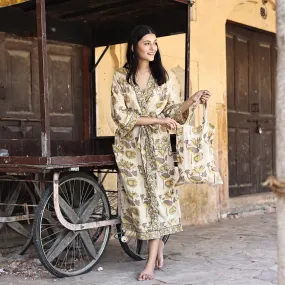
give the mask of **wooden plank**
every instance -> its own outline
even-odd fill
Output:
[[[8,199],[7,203],[5,200],[5,204],[10,204],[6,207],[5,212],[7,216],[11,216],[15,207],[15,205],[19,197],[21,185],[22,184],[21,182],[16,184],[18,185],[11,191],[13,195],[9,196],[8,195]]]
[[[174,1],[179,3],[186,4],[186,5],[189,4],[189,0],[174,0]]]
[[[53,213],[50,211],[46,209],[45,209],[43,217],[49,222],[49,224],[53,225],[57,225],[60,226],[60,225],[59,221],[52,217],[54,216],[51,215],[55,215],[54,211]]]
[[[86,23],[84,16],[81,20],[65,21],[61,21],[56,15],[51,12],[47,14],[47,38],[50,40],[55,40],[63,42],[69,42],[92,46],[101,46],[125,42],[129,34],[131,28],[135,25],[143,23],[147,23],[155,28],[158,36],[164,36],[172,34],[183,33],[187,32],[185,12],[188,6],[172,1],[163,1],[161,6],[154,6],[153,1],[149,1],[154,11],[144,11],[149,5],[140,6],[141,4],[138,5],[139,9],[136,9],[136,13],[132,12],[126,19],[126,14],[131,12],[125,10],[122,5],[120,13],[105,14],[102,18],[99,13],[94,16],[90,22]],[[0,30],[6,32],[21,36],[36,37],[37,33],[35,29],[35,16],[34,11],[26,12],[20,9],[5,9],[0,9]],[[103,5],[105,1],[98,1],[91,1],[97,5]],[[75,0],[73,5],[81,5],[81,1]],[[14,24],[15,17],[20,24],[16,26]],[[110,8],[117,9],[118,5],[114,5]],[[108,11],[106,6],[102,11]],[[64,4],[68,5],[69,1]],[[92,33],[93,29],[96,33]],[[112,37],[108,36],[112,33]],[[63,10],[60,13],[67,11]]]
[[[42,157],[51,157],[50,132],[50,125],[49,106],[50,108],[49,100],[48,77],[47,47],[46,40],[47,42],[46,31],[46,21],[45,0],[37,0],[36,13],[37,11],[37,27],[38,49],[39,78],[40,103],[41,125],[41,137]]]
[[[62,237],[60,235],[60,238],[59,243],[57,240],[57,245],[51,252],[51,249],[48,253],[47,258],[49,262],[51,262],[63,252],[66,248],[79,234],[79,232],[75,232],[69,231],[67,234]]]
[[[79,219],[78,215],[75,212],[69,204],[68,206],[68,204],[59,194],[59,201],[60,207],[64,213],[65,213],[72,223],[77,224]]]
[[[81,11],[92,8],[96,7],[99,9],[106,9],[106,7],[110,7],[110,5],[117,5],[122,2],[131,1],[129,0],[106,0],[102,1],[82,0],[81,1],[75,0],[71,0],[67,2],[58,2],[58,4],[55,3],[47,5],[48,9],[47,8],[48,13],[50,13],[54,15],[58,15],[67,13],[71,13],[75,11]]]
[[[95,259],[97,259],[97,253],[93,243],[87,230],[86,231],[82,231],[80,232],[80,236],[84,245],[88,251],[91,256]]]
[[[13,222],[11,223],[7,223],[8,226],[23,236],[27,237],[28,238],[30,237],[31,233],[26,230],[25,227],[18,222]]]
[[[83,206],[84,210],[83,211],[78,222],[79,223],[84,223],[88,222],[88,221],[90,217],[94,211],[96,207],[97,203],[99,199],[97,198],[101,195],[99,193],[95,193],[95,194],[92,199],[90,199],[84,203],[86,204],[84,205]],[[85,206],[86,205],[88,206]]]
[[[149,0],[140,0],[138,6],[138,2],[130,0],[126,0],[124,1],[120,1],[120,5],[111,5],[103,6],[99,8],[95,6],[94,8],[90,8],[83,10],[81,10],[70,13],[63,14],[60,18],[63,19],[70,19],[72,18],[86,20],[91,20],[95,21],[99,19],[104,19],[105,22],[108,16],[112,15],[116,17],[119,16],[125,15],[125,13],[132,14],[136,14],[137,17],[139,14],[154,10],[155,6],[155,1],[150,2]]]
[[[47,259],[58,245],[63,238],[64,238],[67,233],[67,230],[65,228],[61,228],[61,229],[62,230],[55,232],[59,234],[58,235],[55,240],[54,239],[53,237],[51,240],[48,240],[49,236],[45,237],[42,241],[46,240],[46,239],[49,241],[42,243],[43,248],[45,248],[45,246],[49,244],[50,247],[51,242],[54,241],[51,246],[48,251],[46,255],[47,257]]]
[[[90,24],[94,30],[94,36],[93,41],[96,46],[102,46],[109,45],[126,42],[133,26],[146,22],[156,31],[156,36],[158,37],[182,33],[186,33],[187,29],[186,17],[185,17],[187,6],[178,4],[177,8],[174,6],[168,9],[160,10],[155,10],[152,12],[145,15],[138,16],[134,14],[126,16],[125,15],[117,16],[109,21],[101,22],[100,21],[92,22]],[[108,36],[112,33],[112,37]],[[175,8],[175,13],[172,12]]]
[[[84,110],[84,139],[86,140],[90,139],[90,104],[89,106],[91,94],[90,93],[90,76],[94,76],[93,73],[90,73],[90,55],[91,51],[89,48],[85,47],[84,49],[83,47],[83,68],[84,88],[84,96],[83,100]]]

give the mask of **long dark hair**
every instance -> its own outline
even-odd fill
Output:
[[[156,34],[154,30],[150,27],[145,25],[140,25],[133,28],[128,43],[127,51],[126,55],[127,61],[124,67],[127,69],[127,74],[126,78],[129,83],[133,82],[136,86],[137,84],[135,79],[138,66],[138,62],[137,47],[138,43],[145,35],[150,34]],[[149,63],[152,75],[156,82],[159,86],[165,83],[168,79],[168,75],[165,69],[162,64],[159,50],[158,48],[155,55],[154,60]],[[133,45],[133,51],[131,50]]]

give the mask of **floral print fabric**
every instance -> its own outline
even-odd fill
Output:
[[[205,184],[223,184],[223,182],[219,172],[215,164],[214,159],[213,143],[215,128],[212,124],[208,122],[207,115],[207,108],[205,104],[203,107],[203,123],[199,126],[195,127],[191,126],[189,121],[182,126],[178,126],[177,131],[176,149],[177,151],[177,159],[179,174],[179,178],[176,184],[177,186],[183,184]],[[195,109],[193,107],[191,117],[192,117]]]
[[[182,124],[187,120],[180,112],[180,103],[176,102],[179,94],[173,94],[173,83],[176,79],[173,73],[169,73],[169,80],[159,87],[151,75],[149,79],[145,90],[134,84],[129,84],[126,80],[126,69],[120,68],[114,75],[112,86],[112,117],[117,126],[113,148],[122,181],[121,202],[121,217],[123,230],[134,232],[137,238],[143,240],[158,239],[165,235],[171,234],[182,231],[180,208],[177,191],[174,187],[174,164],[170,141],[170,136],[166,128],[159,125],[136,126],[136,122],[139,117],[155,117],[159,118],[170,117]]]

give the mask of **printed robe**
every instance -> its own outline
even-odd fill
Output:
[[[135,126],[138,117],[155,117],[160,118],[169,117],[182,124],[186,121],[186,117],[182,115],[179,106],[174,98],[179,98],[179,94],[173,94],[177,91],[176,84],[177,80],[174,74],[169,72],[169,80],[159,87],[152,76],[149,79],[145,90],[134,84],[129,84],[126,80],[126,69],[122,68],[114,73],[112,85],[112,117],[117,126],[113,148],[119,170],[122,185],[121,198],[121,218],[123,231],[130,231],[135,233],[137,239],[143,240],[158,239],[165,235],[171,234],[182,231],[180,206],[177,191],[174,187],[174,163],[171,149],[170,136],[166,128],[159,125]]]

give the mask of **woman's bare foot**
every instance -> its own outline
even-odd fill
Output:
[[[156,269],[162,269],[164,261],[163,255],[164,243],[162,240],[160,240],[158,252],[156,262]]]
[[[145,269],[140,273],[138,277],[138,281],[142,281],[151,280],[154,278],[154,268],[155,266],[148,262],[146,265]]]

